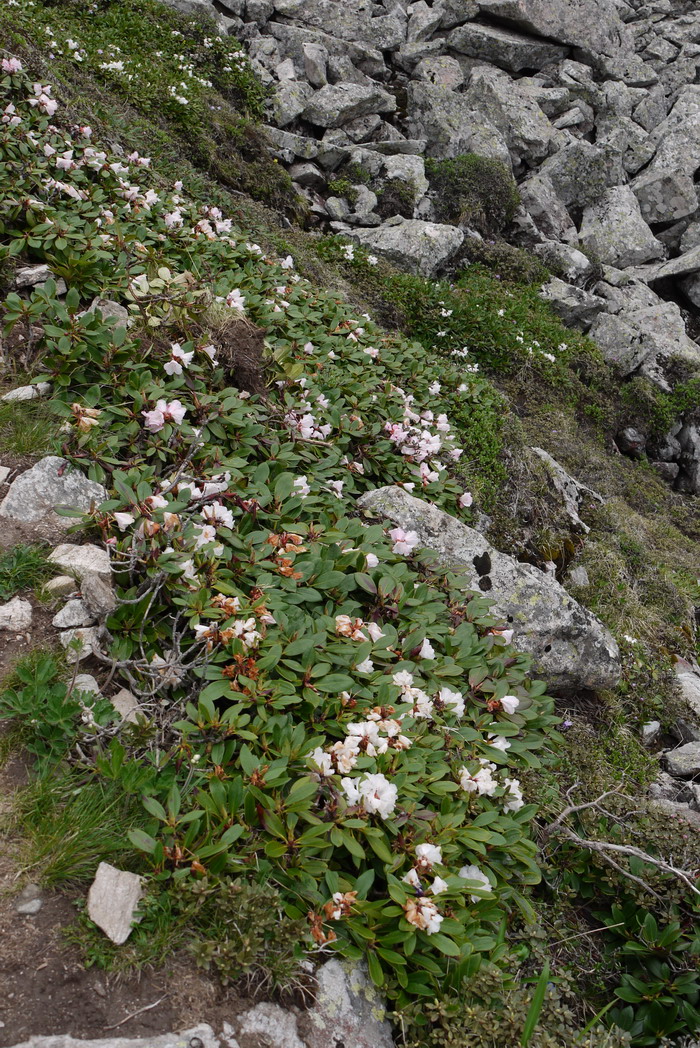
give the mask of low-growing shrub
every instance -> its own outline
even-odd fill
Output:
[[[439,221],[473,228],[483,234],[498,234],[512,221],[520,201],[516,185],[512,175],[500,161],[470,153],[451,158],[440,160],[429,158],[426,162],[426,172],[432,193],[436,215]]]

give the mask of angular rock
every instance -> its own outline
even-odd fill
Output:
[[[330,0],[276,0],[274,6],[277,14],[293,18],[295,22],[323,31],[341,41],[352,41],[364,43],[382,50],[396,51],[406,36],[405,19],[388,13],[377,5],[360,0],[343,0],[342,5]]]
[[[72,468],[64,459],[48,455],[15,479],[0,506],[0,516],[28,523],[49,519],[52,524],[65,528],[75,522],[73,518],[59,516],[54,511],[60,507],[75,509],[77,516],[89,511],[107,498],[106,490],[102,485],[88,479],[80,472]]]
[[[93,300],[88,308],[87,312],[99,312],[102,316],[103,320],[113,321],[112,325],[115,330],[122,328],[127,328],[130,317],[128,310],[122,305],[111,299],[107,299],[97,296]]]
[[[0,466],[0,486],[4,485],[7,481],[10,475],[11,471],[10,467]]]
[[[621,311],[618,315],[602,314],[597,317],[589,333],[590,337],[598,344],[607,360],[618,365],[625,376],[643,366],[650,378],[663,386],[663,381],[659,382],[659,376],[654,369],[657,357],[677,356],[694,365],[700,363],[700,347],[688,337],[679,307],[675,303],[658,301],[657,305]]]
[[[630,35],[620,18],[615,0],[576,0],[572,2],[554,2],[550,0],[478,0],[481,12],[496,20],[503,21],[541,37],[603,55],[616,55],[621,48],[628,51]]]
[[[60,611],[56,614],[52,620],[52,625],[58,628],[67,628],[93,625],[96,621],[94,616],[81,599],[73,599],[68,601]]]
[[[578,237],[576,227],[564,203],[559,196],[551,179],[539,173],[522,182],[519,188],[522,205],[543,235],[554,240],[574,240]]]
[[[675,672],[683,697],[689,706],[698,717],[700,717],[700,673],[689,663],[685,660],[677,658],[674,667]]]
[[[534,253],[544,261],[549,267],[559,271],[567,281],[574,283],[584,280],[590,273],[593,265],[586,255],[572,246],[554,241],[547,241],[544,243],[536,244],[533,249]]]
[[[688,298],[696,307],[700,308],[700,275],[695,275],[687,277],[680,281],[681,287]]]
[[[696,273],[700,270],[700,245],[693,248],[687,252],[661,265],[647,278],[650,282],[654,280],[666,279],[672,277]]]
[[[586,568],[581,565],[578,565],[569,571],[568,578],[568,582],[573,585],[582,588],[590,586],[590,579]]]
[[[676,484],[676,490],[695,495],[700,494],[700,428],[696,423],[686,422],[681,428],[678,434],[678,440],[681,445],[681,453],[679,460],[680,469]]]
[[[598,619],[572,599],[555,579],[494,549],[481,534],[430,504],[415,498],[399,487],[385,487],[365,494],[358,502],[359,506],[405,529],[417,532],[421,545],[436,552],[439,566],[464,571],[469,585],[493,601],[493,612],[506,620],[515,631],[515,646],[533,656],[535,672],[542,675],[552,687],[563,689],[582,687],[594,689],[614,686],[620,677],[620,654],[613,637]]]
[[[79,627],[63,630],[59,636],[60,642],[66,651],[67,662],[72,665],[100,651],[98,629],[94,627]]]
[[[125,942],[131,933],[137,907],[143,893],[142,878],[130,872],[119,870],[108,863],[102,861],[98,867],[87,897],[87,911],[90,918],[112,941],[119,945]]]
[[[15,904],[15,912],[21,915],[34,915],[39,912],[43,905],[43,900],[41,897],[41,888],[35,884],[28,884],[19,895]]]
[[[317,991],[314,1006],[301,1014],[299,1028],[307,1048],[327,1048],[340,1042],[348,1048],[393,1048],[394,1043],[389,1022],[385,1018],[384,1002],[369,978],[363,965],[352,964],[333,958],[321,966],[316,973]]]
[[[81,581],[88,575],[96,575],[106,583],[111,583],[111,570],[108,552],[93,544],[78,545],[72,544],[61,544],[53,550],[48,559],[51,564],[55,564],[66,573]]]
[[[278,154],[282,153],[285,160],[290,163],[295,157],[300,159],[313,160],[318,156],[319,146],[315,140],[267,125],[263,128],[267,137],[272,143],[272,152]]]
[[[314,93],[303,110],[304,119],[319,127],[336,128],[349,121],[368,114],[394,112],[396,108],[396,101],[393,96],[378,86],[373,87],[349,83],[341,83],[334,85],[327,85]]]
[[[0,401],[5,403],[29,401],[47,396],[51,393],[52,387],[50,382],[41,382],[31,385],[27,385],[14,388],[0,397]]]
[[[662,727],[660,722],[655,720],[642,724],[642,741],[645,748],[652,748],[659,739]]]
[[[635,427],[626,427],[617,434],[615,438],[615,442],[621,453],[635,459],[642,459],[644,456],[646,441],[644,436]]]
[[[409,136],[426,141],[426,154],[440,159],[453,157],[470,152],[478,152],[482,155],[497,159],[510,167],[510,153],[504,137],[488,119],[472,112],[464,97],[447,88],[421,81],[412,81],[407,87],[407,127]]]
[[[425,172],[425,163],[421,157],[409,155],[386,156],[383,162],[382,174],[389,181],[399,181],[413,188],[415,201],[420,200],[428,190],[429,184]]]
[[[82,600],[95,618],[101,621],[117,607],[117,599],[111,584],[111,579],[107,581],[99,575],[91,573],[85,573],[82,578],[80,585]]]
[[[264,1002],[257,1005],[237,1018],[235,1025],[238,1036],[255,1037],[258,1044],[262,1043],[268,1048],[307,1048],[298,1033],[297,1020],[294,1014],[273,1003]]]
[[[689,742],[665,754],[665,760],[669,773],[676,778],[685,779],[700,774],[700,742]]]
[[[600,198],[585,209],[579,236],[582,244],[596,255],[603,262],[622,269],[666,256],[664,245],[656,239],[642,216],[638,200],[630,186],[622,185],[607,190]]]
[[[480,59],[514,73],[524,70],[541,70],[544,66],[560,62],[567,54],[567,48],[556,45],[544,40],[521,35],[510,30],[474,23],[469,23],[451,32],[447,39],[448,46],[454,50],[474,58]]]
[[[0,631],[4,631],[20,633],[29,629],[31,625],[33,611],[31,603],[19,597],[15,597],[11,600],[0,606]]]
[[[525,162],[530,165],[547,156],[551,149],[556,132],[548,119],[527,90],[521,90],[517,83],[501,71],[487,66],[478,66],[472,73],[469,87],[463,97],[463,105],[485,119],[502,134],[514,162]]]
[[[156,1036],[150,1035],[143,1038],[133,1038],[127,1035],[95,1040],[84,1040],[65,1035],[34,1036],[14,1048],[189,1048],[195,1044],[199,1048],[237,1048],[237,1044],[226,1039],[219,1040],[210,1026],[206,1024],[200,1024],[193,1028],[175,1033],[168,1033]]]
[[[547,452],[543,449],[532,446],[529,450],[536,456],[545,467],[552,486],[562,502],[564,510],[575,530],[583,534],[588,534],[590,529],[579,516],[579,510],[586,501],[592,500],[602,503],[603,499],[599,494],[575,479]]]
[[[631,183],[634,192],[639,202],[642,215],[645,221],[651,224],[674,222],[694,213],[697,209],[698,203],[692,177],[680,171],[657,169],[647,169]]]
[[[462,86],[465,78],[460,64],[453,58],[442,55],[427,57],[420,60],[413,71],[413,79],[424,80],[437,86],[451,90],[455,90]]]
[[[20,267],[14,274],[13,285],[14,289],[22,289],[42,284],[52,277],[53,275],[48,265],[44,264]]]
[[[76,588],[76,581],[72,576],[62,575],[52,579],[43,586],[44,590],[50,595],[54,597],[67,596],[75,592]]]
[[[138,702],[134,695],[127,689],[123,688],[114,695],[109,697],[109,701],[120,716],[122,721],[130,723],[137,723],[137,715],[139,708]]]
[[[86,693],[100,696],[100,687],[95,677],[90,674],[76,674],[74,681],[74,692],[79,693]]]
[[[552,277],[543,287],[539,293],[540,298],[551,305],[553,309],[566,325],[586,331],[590,328],[598,314],[605,310],[607,305],[605,299],[579,288],[566,283],[558,278]]]
[[[692,178],[700,163],[700,85],[688,84],[682,88],[668,116],[652,133],[652,139],[659,144],[651,166],[652,170],[672,171],[685,174]]]
[[[313,93],[312,88],[307,84],[300,82],[286,80],[280,83],[272,96],[271,104],[274,121],[278,126],[283,128],[302,115],[309,100]]]
[[[626,180],[620,153],[608,146],[601,147],[582,140],[573,140],[548,158],[539,169],[538,176],[548,178],[561,202],[566,206],[582,207],[597,200],[607,187],[623,184]]]
[[[351,236],[371,252],[381,256],[409,271],[427,277],[432,277],[457,253],[464,239],[464,233],[453,226],[403,218],[396,216],[377,228],[354,231]]]

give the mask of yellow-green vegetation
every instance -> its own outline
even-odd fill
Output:
[[[617,871],[570,840],[547,838],[546,827],[567,806],[618,786],[628,794],[570,820],[582,837],[628,843],[693,864],[682,828],[646,813],[642,796],[656,769],[638,735],[647,714],[672,721],[670,655],[694,650],[696,521],[687,501],[661,484],[647,465],[613,457],[612,436],[622,424],[666,423],[694,402],[694,377],[682,375],[672,395],[632,382],[620,397],[618,380],[589,340],[564,328],[528,285],[472,264],[451,284],[408,277],[333,239],[279,228],[279,215],[236,194],[250,190],[282,208],[286,176],[261,154],[247,160],[240,138],[256,141],[260,91],[212,30],[143,0],[97,3],[24,3],[0,11],[0,43],[27,64],[0,81],[5,103],[17,106],[19,128],[2,124],[1,241],[5,277],[18,261],[46,260],[71,288],[63,298],[53,282],[25,297],[7,294],[3,322],[10,335],[32,322],[34,359],[56,386],[49,418],[69,426],[64,452],[109,487],[110,499],[85,526],[92,539],[110,538],[132,569],[115,575],[123,605],[107,624],[148,715],[124,728],[106,703],[74,694],[63,668],[41,654],[6,680],[1,705],[37,762],[39,778],[19,807],[31,860],[49,883],[86,882],[102,856],[148,874],[150,889],[143,922],[119,958],[84,921],[79,935],[91,960],[106,965],[148,962],[189,939],[224,979],[256,976],[274,984],[295,983],[299,961],[320,942],[350,958],[365,957],[409,1044],[429,1048],[487,1045],[646,1045],[700,1026],[695,974],[697,906],[674,879],[630,858]],[[554,559],[562,579],[573,564],[586,565],[591,583],[575,593],[612,627],[623,646],[624,676],[615,694],[559,699],[563,741],[543,686],[530,680],[528,662],[503,641],[483,599],[470,599],[458,577],[434,578],[419,553],[348,509],[355,495],[387,483],[408,483],[454,514],[465,489],[475,496],[467,523],[488,511],[498,545],[538,564]],[[554,495],[523,452],[526,444],[542,446],[608,501],[584,512],[591,533],[573,535]],[[451,434],[425,471],[390,440],[391,427],[409,423],[408,403],[428,428],[443,410]],[[128,305],[135,323],[121,334],[85,307],[98,291]],[[386,723],[386,735],[355,753],[350,725]],[[35,82],[53,83],[63,110],[29,105]],[[120,74],[149,55],[148,94]],[[239,135],[231,168],[216,144],[235,124]],[[468,787],[484,761],[495,764],[485,792]],[[112,165],[121,162],[136,190],[128,202]],[[411,872],[440,891],[418,895],[404,877]],[[59,177],[44,145],[74,161]],[[234,937],[224,899],[246,916]],[[169,90],[187,76],[187,106]],[[405,743],[388,743],[396,714]],[[498,755],[489,733],[512,744]],[[48,192],[54,176],[70,190]],[[337,746],[349,762],[342,779]],[[653,896],[625,873],[653,885]]]

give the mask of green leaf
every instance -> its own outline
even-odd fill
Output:
[[[138,849],[152,855],[156,848],[157,841],[140,829],[133,829],[128,831],[127,835],[132,844]]]
[[[527,1048],[538,1023],[544,1004],[550,973],[549,962],[546,962],[536,985],[532,1000],[527,1014],[520,1042],[521,1048]]]

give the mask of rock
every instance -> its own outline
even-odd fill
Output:
[[[648,450],[650,457],[661,462],[667,463],[671,463],[679,459],[682,452],[681,444],[674,434],[670,433],[660,439],[655,440]]]
[[[276,1004],[264,1002],[245,1012],[236,1019],[236,1030],[239,1035],[255,1036],[257,1043],[264,1043],[265,1048],[306,1048],[304,1042],[300,1039],[295,1015]]]
[[[566,57],[567,49],[544,40],[531,38],[505,29],[474,23],[469,23],[451,32],[447,39],[448,46],[456,51],[492,64],[514,73],[524,70],[538,70],[549,64],[554,64]]]
[[[682,828],[690,827],[695,830],[700,829],[700,815],[692,810],[687,802],[680,803],[664,799],[649,801],[649,807],[652,811],[656,810],[661,816],[665,817],[664,821],[667,823],[669,818],[683,824]],[[688,1048],[695,1048],[696,1042],[689,1045]]]
[[[590,581],[588,573],[585,567],[579,565],[570,570],[568,576],[568,580],[572,585],[583,588],[590,586]]]
[[[378,200],[377,195],[365,185],[352,186],[355,193],[355,199],[353,203],[353,208],[354,214],[364,218],[372,214],[377,206]],[[382,219],[378,219],[379,225]]]
[[[69,1035],[35,1036],[14,1048],[196,1048],[238,1048],[237,1043],[226,1038],[220,1041],[208,1024],[200,1024],[195,1027],[176,1033],[169,1033],[157,1036],[149,1035],[143,1038],[133,1038],[128,1035],[96,1040],[76,1039]]]
[[[14,388],[0,397],[0,401],[7,403],[29,401],[47,396],[51,393],[52,387],[50,382],[40,382],[33,385],[27,385]]]
[[[436,552],[438,566],[465,571],[470,586],[493,601],[493,612],[513,625],[516,647],[533,655],[534,669],[553,687],[560,689],[583,687],[594,689],[614,686],[620,677],[620,655],[614,639],[598,619],[572,599],[555,579],[494,549],[481,534],[428,503],[413,497],[399,487],[385,487],[365,494],[358,502],[359,506],[405,529],[417,532],[422,545]]]
[[[108,863],[102,861],[98,867],[87,897],[87,910],[89,918],[114,942],[119,945],[123,944],[130,935],[135,918],[135,912],[143,893],[141,877],[130,872],[119,870]]]
[[[698,206],[694,185],[692,178],[682,172],[666,170],[647,170],[638,177],[631,184],[639,202],[642,215],[646,222],[653,224],[674,222],[695,212]]]
[[[442,9],[438,3],[433,7],[428,5],[424,0],[411,4],[406,36],[407,42],[418,42],[428,40],[434,32],[441,28],[442,16]]]
[[[585,534],[590,533],[590,528],[580,519],[579,510],[587,500],[593,500],[603,504],[603,499],[598,493],[576,480],[549,454],[541,448],[533,447],[529,449],[540,461],[544,466],[552,486],[563,504],[564,510],[575,530]]]
[[[688,795],[688,788],[686,784],[678,781],[666,772],[662,771],[658,775],[656,780],[649,788],[649,796],[655,799],[662,800],[669,800],[673,802],[683,802],[684,798]]]
[[[646,437],[633,427],[626,427],[617,434],[615,438],[615,442],[621,453],[635,459],[642,459],[644,455],[646,444]]]
[[[94,627],[79,628],[65,629],[59,636],[60,642],[66,650],[67,662],[72,665],[100,651],[98,629]]]
[[[438,56],[422,58],[417,64],[412,74],[414,79],[423,80],[446,89],[455,90],[462,86],[464,82],[464,74],[458,61],[448,56],[438,55]]]
[[[668,770],[673,777],[684,779],[700,774],[700,742],[690,742],[665,753],[665,759]]]
[[[630,186],[622,185],[607,190],[600,198],[585,209],[579,236],[581,243],[604,263],[623,269],[652,260],[665,257],[665,246],[656,239],[642,216],[639,202]]]
[[[700,716],[700,672],[688,662],[680,658],[676,658],[674,666],[675,674],[683,696],[688,705],[699,718]]]
[[[655,269],[652,276],[647,277],[649,282],[694,273],[700,272],[700,245],[693,248],[676,258],[672,259]]]
[[[441,4],[443,13],[441,24],[441,28],[446,30],[462,24],[467,21],[477,18],[480,12],[478,0],[442,0]]]
[[[11,471],[9,467],[0,466],[0,486],[4,485],[7,481],[10,475]]]
[[[50,595],[54,597],[63,596],[68,596],[76,591],[76,581],[72,576],[62,575],[52,579],[43,586],[44,590]]]
[[[48,520],[54,525],[66,528],[75,522],[73,518],[60,516],[54,511],[60,507],[66,507],[75,510],[75,517],[88,512],[107,498],[107,492],[102,485],[88,479],[80,472],[72,468],[64,459],[48,455],[15,479],[0,506],[0,516],[28,523],[35,523],[41,520]]]
[[[381,117],[377,114],[370,114],[348,122],[343,125],[343,130],[354,143],[360,143],[366,141],[379,129],[383,122]]]
[[[471,152],[479,152],[483,155],[500,160],[510,167],[510,153],[504,137],[486,118],[476,115],[465,102],[465,97],[448,88],[420,81],[411,81],[407,88],[407,129],[409,136],[426,141],[426,155],[438,158],[448,158]]]
[[[48,265],[44,264],[20,267],[14,274],[13,287],[18,290],[41,284],[54,277]]]
[[[619,152],[612,147],[595,145],[584,140],[573,140],[546,159],[539,169],[538,176],[549,180],[561,202],[566,206],[575,205],[578,209],[596,201],[607,188],[626,182],[626,177]]]
[[[374,229],[362,229],[354,231],[351,236],[371,252],[381,256],[409,271],[427,277],[432,277],[457,253],[464,239],[464,233],[454,226],[403,218],[396,216]]]
[[[80,585],[82,600],[94,617],[100,621],[104,620],[117,606],[117,599],[111,584],[111,579],[107,581],[99,575],[88,572],[82,576]]]
[[[77,674],[74,679],[74,691],[77,693],[90,693],[96,695],[100,695],[100,687],[95,677],[89,674]]]
[[[85,626],[89,626],[94,624],[96,620],[83,601],[79,599],[71,599],[64,606],[54,617],[51,624],[57,628],[64,628]]]
[[[349,83],[340,83],[333,85],[327,85],[314,93],[303,110],[303,118],[317,126],[327,128],[336,128],[349,121],[368,114],[394,112],[396,108],[396,102],[393,96],[378,86],[373,87]]]
[[[682,492],[695,495],[700,494],[700,429],[696,423],[688,422],[683,425],[678,434],[678,439],[681,445],[681,454],[679,458],[680,469],[676,484],[676,489]]]
[[[601,55],[615,55],[620,49],[627,50],[629,46],[630,33],[622,23],[615,0],[578,0],[574,3],[549,0],[478,0],[481,13],[539,36]]]
[[[313,160],[318,156],[319,146],[315,140],[280,129],[265,124],[263,129],[267,137],[272,142],[272,152],[277,154],[284,153],[288,163],[294,158]]]
[[[648,132],[652,131],[665,119],[668,109],[665,92],[662,86],[657,86],[644,93],[644,97],[635,108],[632,114],[634,120]]]
[[[677,463],[669,462],[653,461],[652,467],[662,481],[671,485],[675,483],[680,471],[680,467]]]
[[[271,104],[274,121],[278,126],[283,128],[303,114],[310,98],[314,94],[312,89],[307,83],[285,80],[276,88],[271,100]]]
[[[293,181],[302,186],[317,189],[321,189],[325,187],[326,183],[326,178],[317,166],[309,162],[304,162],[291,165],[288,172]]]
[[[348,217],[351,211],[350,206],[346,198],[331,196],[326,199],[325,204],[328,215],[336,221],[341,221]]]
[[[522,204],[543,235],[554,240],[572,240],[577,239],[576,227],[564,203],[558,195],[551,179],[538,173],[520,184],[519,188]]]
[[[658,740],[661,734],[661,723],[658,721],[651,721],[642,725],[642,741],[645,748],[652,748]]]
[[[680,285],[688,298],[696,307],[700,308],[700,275],[694,275],[680,281]]]
[[[304,70],[306,78],[313,87],[318,88],[325,86],[327,83],[327,68],[329,55],[327,49],[321,45],[312,43],[307,43],[302,46],[304,61]]]
[[[128,310],[122,305],[111,299],[107,299],[97,296],[93,300],[88,308],[87,312],[99,312],[104,320],[109,321],[113,321],[112,327],[116,330],[122,328],[126,329],[129,323],[130,317]]]
[[[35,884],[27,884],[19,895],[15,904],[15,912],[20,915],[34,915],[40,911],[43,905],[43,900],[41,897],[41,888]]]
[[[587,331],[591,326],[599,313],[607,308],[605,299],[579,288],[566,283],[558,278],[552,277],[543,287],[539,293],[539,297],[544,301],[549,303],[557,314],[567,326],[578,328],[583,331]]]
[[[652,380],[663,388],[668,388],[657,364],[657,357],[679,357],[694,365],[700,363],[700,347],[688,337],[679,307],[675,303],[658,300],[655,305],[623,310],[617,315],[600,314],[588,334],[598,344],[607,360],[618,365],[624,376],[640,368]]]
[[[53,550],[48,559],[50,563],[56,565],[67,573],[81,581],[87,576],[92,574],[96,575],[109,584],[111,580],[111,570],[108,552],[93,544],[86,544],[81,546],[72,544],[61,544]]]
[[[468,90],[464,94],[462,103],[469,110],[480,115],[499,131],[507,145],[514,163],[525,162],[530,166],[549,154],[556,131],[527,90],[522,90],[506,73],[488,66],[479,66],[473,70]]]
[[[122,721],[130,723],[137,723],[137,715],[139,708],[138,702],[134,695],[127,689],[123,688],[114,695],[109,697],[109,701],[121,717]]]
[[[536,255],[541,258],[547,266],[559,272],[567,282],[576,283],[584,280],[592,272],[592,264],[586,255],[570,245],[549,240],[544,243],[534,245],[533,250]]]
[[[31,627],[33,611],[31,602],[15,596],[12,600],[0,606],[0,631],[6,631],[20,633],[27,630]]]
[[[305,1045],[309,1048],[327,1048],[340,1042],[347,1048],[393,1048],[394,1043],[389,1022],[385,1018],[384,1003],[381,996],[368,977],[364,965],[353,964],[333,958],[321,966],[316,973],[317,991],[314,1006],[300,1015],[299,1026]]]
[[[339,41],[354,41],[364,43],[383,50],[396,51],[406,36],[405,16],[399,17],[393,13],[388,13],[377,5],[358,0],[344,0],[341,6],[332,0],[292,0],[288,4],[282,0],[275,0],[275,14],[290,17],[295,21],[322,31],[334,37]]]
[[[413,189],[415,202],[419,201],[428,191],[429,183],[425,173],[425,164],[422,157],[410,155],[386,156],[383,162],[382,174],[388,182],[399,181]]]

